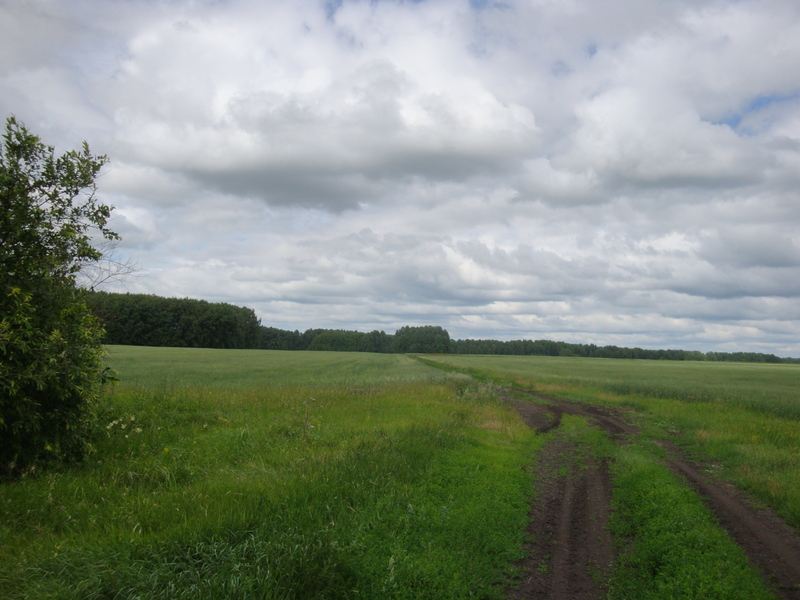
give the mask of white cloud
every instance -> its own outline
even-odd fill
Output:
[[[137,254],[141,273],[125,285],[131,290],[253,305],[266,324],[289,328],[326,327],[391,330],[406,323],[445,325],[455,337],[546,337],[601,344],[759,350],[800,356],[797,341],[800,269],[800,207],[796,193],[800,174],[800,7],[790,0],[724,2],[669,0],[591,2],[586,0],[489,3],[477,10],[467,0],[302,2],[137,0],[124,2],[34,0],[0,6],[0,111],[16,116],[61,150],[87,139],[95,152],[108,153],[112,161],[98,183],[105,198],[118,207],[113,224],[125,236],[120,248]]]

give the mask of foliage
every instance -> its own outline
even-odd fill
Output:
[[[275,328],[261,326],[260,331],[259,348],[274,350],[302,350],[387,353],[391,352],[394,336],[375,330],[367,333],[356,331],[342,330],[308,329],[302,334],[298,331],[288,331]]]
[[[93,292],[87,295],[87,300],[94,313],[101,319],[106,331],[104,342],[108,344],[151,346],[220,348],[257,348],[260,323],[252,309],[225,303],[210,303],[204,300],[168,298],[152,295]]]
[[[435,326],[409,327],[407,326],[397,330],[394,336],[393,351],[403,353],[446,353],[450,352],[450,337],[448,332],[441,327]]]
[[[106,226],[112,208],[96,200],[94,180],[107,158],[91,154],[85,142],[81,152],[71,151],[56,158],[53,148],[45,145],[11,116],[7,121],[0,156],[0,435],[3,439],[0,461],[10,476],[35,467],[41,461],[78,458],[87,450],[89,414],[103,376],[100,341],[101,329],[85,304],[83,292],[75,284],[80,269],[101,259],[103,254],[93,246],[92,235],[96,229],[105,239],[118,239]]]
[[[96,293],[89,297],[93,309],[102,319],[108,331],[104,342],[111,344],[181,347],[234,348],[256,348],[274,350],[398,353],[436,353],[530,356],[548,356],[691,361],[790,363],[800,359],[780,358],[771,354],[737,352],[733,353],[688,351],[675,349],[655,350],[571,343],[547,340],[520,340],[502,341],[487,339],[451,340],[448,332],[440,326],[403,326],[392,335],[376,330],[367,332],[333,329],[284,330],[260,324],[252,309],[221,303],[209,303],[202,300],[166,298],[150,295]]]
[[[689,361],[761,362],[765,363],[800,362],[800,359],[780,358],[772,354],[749,352],[739,352],[733,353],[692,351],[676,349],[649,349],[621,347],[613,345],[602,346],[546,340],[520,340],[502,341],[487,339],[452,340],[450,352],[454,354],[477,354],[531,356],[549,356],[654,360]]]

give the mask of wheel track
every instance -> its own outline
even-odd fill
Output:
[[[603,597],[603,581],[613,561],[613,543],[607,529],[611,496],[610,472],[607,465],[582,455],[578,445],[558,436],[542,449],[537,467],[536,484],[536,501],[532,503],[527,535],[533,542],[526,544],[527,558],[517,565],[522,572],[519,589],[507,591],[507,597],[513,599],[541,598],[548,600],[592,600]],[[560,420],[560,412],[556,411],[546,418],[539,417],[540,430],[553,428]]]
[[[528,534],[534,541],[526,546],[530,556],[518,564],[522,574],[519,589],[506,592],[509,599],[586,600],[603,597],[602,579],[613,560],[613,545],[607,526],[610,513],[611,479],[607,464],[597,464],[587,461],[584,469],[575,469],[576,447],[557,437],[542,450],[537,468],[536,499],[532,504]],[[743,549],[751,562],[781,599],[800,600],[800,534],[768,509],[756,509],[735,486],[704,473],[673,444],[667,441],[662,444],[667,453],[665,464],[703,497],[721,525]],[[548,404],[535,404],[507,396],[527,425],[542,433],[558,428],[563,413],[585,417],[619,443],[627,443],[627,438],[638,433],[637,428],[626,420],[623,413],[605,407],[575,403],[553,397],[534,394],[526,390],[513,389],[517,396],[523,395]],[[568,475],[559,477],[558,472],[568,467]]]

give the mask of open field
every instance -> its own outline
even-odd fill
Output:
[[[101,410],[103,433],[88,463],[0,487],[0,598],[425,598],[500,597],[498,583],[521,545],[531,483],[524,469],[539,441],[486,386],[475,385],[463,376],[446,374],[402,356],[185,350],[111,347],[110,362],[118,370],[120,383],[108,392]]]
[[[110,347],[108,362],[119,374],[119,383],[108,389],[99,410],[101,425],[95,452],[86,463],[0,486],[0,598],[612,598],[766,599],[800,597],[793,568],[766,579],[750,548],[726,524],[701,490],[707,477],[734,511],[751,509],[716,482],[719,476],[731,479],[797,526],[800,521],[797,391],[800,387],[800,366],[719,364],[523,357],[431,356],[418,360],[404,355]],[[770,561],[794,556],[796,532],[777,529],[787,546]]]

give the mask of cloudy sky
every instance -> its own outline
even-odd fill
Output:
[[[800,357],[800,4],[795,0],[297,0],[0,0],[0,115],[16,117],[62,152],[85,141],[111,159],[98,183],[102,199],[116,207],[113,226],[124,238],[117,252],[137,262],[137,274],[106,289],[230,302],[254,308],[264,324],[291,330],[314,327],[388,331],[403,325],[441,324],[454,338],[539,339],[658,348],[769,352]]]

